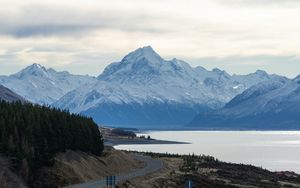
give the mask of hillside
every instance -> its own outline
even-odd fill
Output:
[[[56,154],[70,150],[76,150],[89,153],[96,155],[101,155],[103,148],[103,141],[97,125],[91,119],[78,115],[71,114],[65,111],[55,109],[51,109],[47,107],[33,105],[28,103],[23,104],[20,102],[9,103],[1,100],[0,105],[0,154],[8,159],[16,173],[23,178],[24,182],[28,183],[30,186],[35,187],[35,181],[40,169],[45,166],[52,166],[54,162],[53,159]]]

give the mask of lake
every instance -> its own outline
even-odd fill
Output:
[[[170,145],[171,144],[163,145],[123,145],[115,146],[116,149],[143,151],[147,151],[164,153],[193,154],[202,154],[214,156],[220,160],[228,162],[250,164],[268,169],[274,171],[281,171],[286,170],[300,173],[300,131],[150,131],[142,134],[143,135],[149,135],[155,139],[185,142],[192,143],[182,145],[178,144]]]

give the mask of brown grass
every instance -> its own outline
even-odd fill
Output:
[[[111,148],[106,148],[104,155],[100,157],[82,152],[67,151],[56,156],[54,166],[50,168],[43,168],[40,173],[39,179],[36,183],[37,187],[50,187],[53,185],[68,186],[66,185],[81,183],[88,181],[105,178],[108,175],[116,175],[121,173],[130,171],[135,169],[140,168],[144,165],[139,162],[135,160],[129,155]],[[47,184],[44,183],[47,182]]]

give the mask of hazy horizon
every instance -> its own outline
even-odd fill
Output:
[[[246,74],[259,69],[293,78],[300,73],[300,51],[298,47],[300,43],[300,37],[298,33],[300,25],[297,19],[300,15],[300,2],[295,0],[231,0],[227,1],[219,0],[206,1],[202,0],[179,1],[165,0],[155,0],[151,1],[143,0],[113,0],[108,2],[101,0],[79,0],[71,4],[68,0],[54,1],[47,0],[43,1],[31,0],[21,2],[16,0],[7,1],[0,0],[1,5],[0,10],[0,39],[1,43],[0,52],[0,75],[9,75],[33,63],[37,63],[60,70],[67,70],[74,74],[81,74],[98,75],[109,64],[119,60],[127,53],[139,47],[150,45],[166,60],[175,57],[190,63],[193,67],[202,66],[210,70],[216,67],[232,74]]]

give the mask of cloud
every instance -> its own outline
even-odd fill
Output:
[[[80,25],[72,25],[46,24],[44,25],[40,24],[42,25],[38,25],[30,26],[31,25],[20,27],[12,28],[11,30],[7,31],[6,30],[6,34],[15,36],[16,37],[23,37],[42,36],[60,35],[77,34],[78,34],[82,32],[86,32],[97,27],[88,26]]]
[[[107,10],[103,9],[93,10],[82,10],[78,7],[66,7],[42,5],[28,5],[19,7],[15,12],[2,12],[0,15],[0,33],[16,37],[50,36],[57,35],[72,35],[87,34],[91,31],[106,29],[113,29],[128,32],[147,32],[151,33],[162,32],[167,28],[156,27],[155,24],[151,24],[153,19],[158,19],[154,16],[142,11],[135,12],[131,12],[124,10]],[[159,19],[167,19],[160,15]]]
[[[193,66],[196,59],[200,59],[207,67],[222,67],[237,72],[245,72],[247,68],[251,69],[266,69],[275,70],[267,64],[273,65],[281,59],[280,64],[295,67],[295,61],[288,57],[300,57],[300,40],[299,29],[300,5],[299,1],[287,0],[215,0],[210,1],[204,0],[125,0],[77,0],[71,3],[67,0],[54,1],[50,0],[28,0],[24,1],[14,0],[0,0],[1,4],[0,11],[0,39],[1,43],[0,58],[0,73],[12,73],[13,67],[21,67],[38,61],[48,67],[71,69],[78,73],[97,75],[110,62],[119,60],[130,51],[145,45],[151,45],[164,57],[182,57],[182,59],[192,59]],[[291,70],[284,69],[289,75],[295,74],[295,69]],[[8,64],[13,65],[9,70],[5,68]]]

